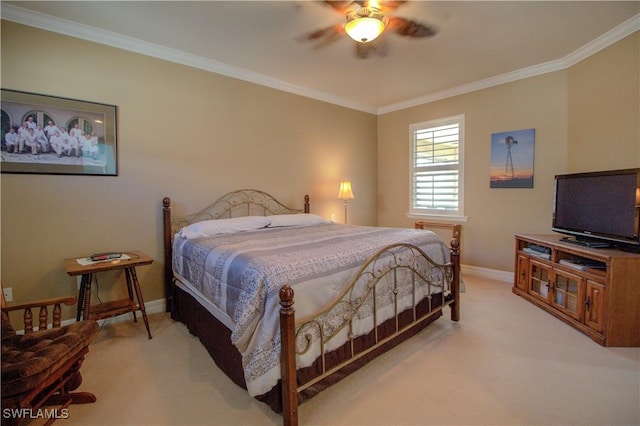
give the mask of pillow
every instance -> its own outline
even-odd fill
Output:
[[[192,239],[222,234],[226,234],[251,230],[256,230],[268,226],[271,222],[271,218],[267,216],[248,216],[242,217],[226,219],[208,220],[195,223],[182,228],[179,233],[183,238]]]
[[[293,214],[275,215],[269,216],[271,220],[269,227],[285,227],[290,226],[311,225],[330,223],[318,215],[305,213],[303,214]]]

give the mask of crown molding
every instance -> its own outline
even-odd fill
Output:
[[[438,92],[377,108],[292,84],[224,63],[105,30],[59,18],[0,2],[2,19],[77,38],[196,68],[302,96],[360,111],[380,115],[495,86],[568,68],[640,29],[640,14],[636,15],[625,22],[563,58],[455,87]]]
[[[377,112],[375,107],[354,102],[349,100],[295,85],[244,69],[181,51],[94,27],[22,8],[4,3],[0,3],[2,19],[77,38],[160,59],[196,68],[302,96],[352,109],[374,114]]]
[[[572,66],[607,47],[640,30],[640,13],[563,58],[507,73],[466,84],[449,89],[378,108],[376,112],[379,115],[433,102],[444,99],[511,82],[569,68]]]
[[[568,67],[572,66],[592,55],[604,49],[626,37],[640,30],[640,14],[638,14],[616,27],[589,43],[563,58]]]
[[[526,68],[466,84],[427,95],[388,105],[377,109],[377,114],[379,115],[429,103],[440,100],[484,89],[519,80],[544,74],[566,68],[563,60],[557,60]]]
[[[638,14],[584,46],[571,53],[563,58],[556,60],[492,77],[431,94],[378,108],[376,113],[379,115],[404,109],[487,88],[560,70],[566,69],[622,39],[640,30],[640,14]]]

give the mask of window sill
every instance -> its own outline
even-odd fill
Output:
[[[460,223],[464,223],[468,221],[468,216],[446,215],[426,214],[408,213],[407,217],[411,219],[426,220],[433,220],[438,221]]]

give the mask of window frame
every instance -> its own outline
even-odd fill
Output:
[[[464,162],[465,116],[462,114],[410,124],[409,129],[409,206],[409,213],[406,215],[410,218],[419,218],[444,219],[450,221],[458,221],[462,222],[468,220],[464,213]],[[458,161],[457,165],[458,177],[458,198],[457,196],[458,207],[456,210],[434,209],[422,209],[414,208],[415,190],[415,172],[418,167],[415,164],[415,155],[416,151],[415,146],[416,141],[414,136],[417,130],[425,130],[450,124],[458,124]]]

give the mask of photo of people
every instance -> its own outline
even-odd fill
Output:
[[[104,123],[115,122],[115,116],[109,120],[105,112],[87,109],[80,110],[70,109],[52,103],[51,105],[27,103],[4,96],[6,91],[2,89],[3,95],[1,105],[1,125],[2,139],[0,143],[0,164],[3,172],[23,172],[99,174],[115,174],[115,129],[109,129]],[[33,97],[38,95],[11,92]],[[83,101],[64,100],[70,103]]]

